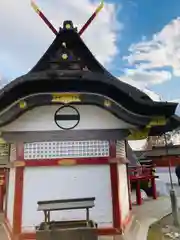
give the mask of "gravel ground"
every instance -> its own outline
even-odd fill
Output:
[[[170,214],[163,218],[159,221],[151,225],[148,232],[148,236],[147,240],[169,240],[171,239],[176,240],[180,240],[180,227],[175,227],[173,224],[173,219],[172,214]],[[177,197],[179,197],[180,195],[180,187],[178,186],[173,187],[175,188]],[[180,218],[180,211],[179,213],[179,220]]]
[[[151,226],[148,233],[148,237],[147,240],[165,240],[176,239],[176,240],[180,239],[180,228],[174,227],[173,225],[173,221],[172,214],[170,214],[159,221],[155,223],[152,225]]]

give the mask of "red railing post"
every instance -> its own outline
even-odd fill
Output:
[[[136,187],[136,199],[137,205],[142,205],[142,199],[141,195],[140,182],[142,182],[138,179],[137,178]]]
[[[149,166],[143,165],[140,166],[142,167],[137,166],[129,169],[130,177],[130,181],[136,182],[136,199],[137,205],[141,205],[143,201],[142,197],[141,196],[141,188],[140,190],[141,185],[141,181],[150,181],[152,189],[152,193],[153,199],[157,199],[157,195],[156,186],[155,177],[153,171],[155,166],[153,165]]]

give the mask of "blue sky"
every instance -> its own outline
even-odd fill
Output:
[[[180,15],[180,1],[176,0],[128,0],[122,0],[122,11],[118,15],[118,20],[124,23],[123,33],[121,38],[118,42],[119,48],[121,51],[119,55],[117,56],[116,61],[121,62],[122,68],[126,64],[122,59],[123,55],[128,55],[128,49],[130,45],[140,42],[144,36],[148,40],[152,40],[152,36],[160,31],[173,20],[178,18]],[[168,100],[180,98],[180,77],[172,76],[170,80],[163,82],[160,84],[150,84],[148,88],[161,95],[164,99]],[[171,67],[167,67],[163,66],[162,69],[168,69],[171,73]],[[120,73],[120,68],[116,71]],[[117,4],[120,2],[115,0]],[[146,79],[143,80],[146,81]]]
[[[84,35],[83,39],[96,57],[115,75],[124,81],[139,87],[142,89],[147,88],[159,94],[165,100],[180,99],[179,81],[180,75],[180,18],[180,0],[106,0],[104,9]],[[0,7],[0,30],[2,34],[0,42],[0,76],[4,82],[9,81],[22,74],[26,73],[38,60],[48,47],[55,37],[46,27],[31,9],[29,0],[1,0]],[[36,0],[36,2],[43,10],[47,16],[54,24],[57,28],[64,19],[72,19],[79,28],[82,25],[99,2],[98,1],[84,0],[78,0],[74,1],[68,0]],[[98,38],[94,38],[98,34]]]

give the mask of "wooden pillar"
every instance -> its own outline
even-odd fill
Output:
[[[127,172],[127,176],[128,188],[129,202],[129,209],[132,210],[132,206],[131,195],[131,186],[129,173],[128,168],[128,164],[126,164]]]
[[[13,236],[18,239],[17,236],[20,235],[21,231],[22,221],[22,212],[23,194],[23,184],[24,170],[24,166],[21,166],[20,162],[24,160],[24,147],[23,143],[17,143],[16,148],[16,159],[14,163],[15,167],[15,185],[14,202],[13,221]],[[17,163],[19,164],[16,164]]]
[[[5,216],[7,219],[7,215],[8,201],[8,193],[9,181],[9,177],[10,169],[8,169],[10,168],[6,169],[5,174],[5,180],[4,191],[5,203],[4,210]]]
[[[119,195],[119,182],[118,167],[118,163],[113,161],[116,157],[116,142],[114,141],[110,141],[110,158],[112,159],[112,163],[110,159],[110,172],[111,182],[112,200],[113,218],[113,227],[116,228],[120,229],[121,227],[121,213]]]
[[[5,180],[5,176],[4,175],[0,175],[0,212],[3,212],[4,208],[3,210],[4,204],[4,190]]]
[[[128,168],[129,164],[127,162],[126,166],[127,172],[127,178],[128,188],[129,202],[129,209],[132,210],[132,206],[131,195],[131,186],[129,172]],[[127,140],[125,140],[125,145],[126,159],[127,157]]]

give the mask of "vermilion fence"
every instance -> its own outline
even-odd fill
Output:
[[[140,205],[142,204],[141,187],[141,182],[144,181],[148,181],[151,183],[152,193],[153,199],[156,199],[157,197],[156,187],[155,180],[156,177],[154,173],[155,173],[155,165],[139,165],[141,166],[129,167],[128,171],[129,171],[130,182],[132,185],[133,181],[136,185],[136,200],[138,205]]]

